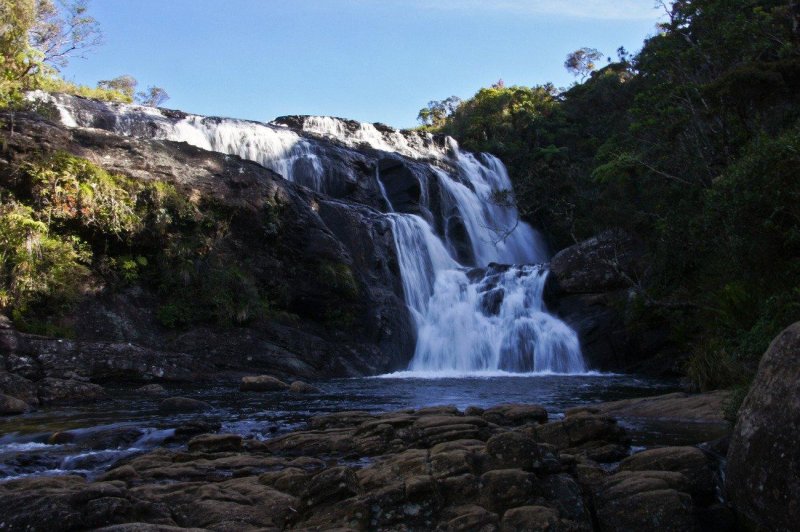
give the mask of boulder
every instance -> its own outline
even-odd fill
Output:
[[[713,500],[714,492],[716,485],[711,463],[704,453],[696,447],[686,446],[676,446],[651,449],[640,452],[622,460],[618,468],[622,471],[672,471],[682,473],[690,483],[690,494],[697,496],[707,501]]]
[[[136,389],[137,393],[147,396],[155,397],[167,395],[167,391],[162,385],[158,384],[149,384],[140,387]]]
[[[517,432],[507,432],[493,436],[486,442],[486,450],[491,457],[493,465],[497,465],[497,469],[511,469],[516,468],[531,471],[537,466],[542,454],[537,443],[530,436]]]
[[[521,506],[507,511],[503,516],[500,528],[501,532],[520,532],[552,530],[558,530],[559,516],[557,511],[551,508],[540,506]]]
[[[312,393],[319,393],[322,391],[320,389],[314,386],[309,384],[302,381],[293,381],[289,387],[289,391],[293,393],[303,394]]]
[[[760,528],[775,530],[795,530],[800,519],[800,399],[800,322],[796,322],[780,333],[772,342],[761,361],[753,383],[740,409],[727,456],[726,485],[730,499],[739,515]]]
[[[545,408],[538,405],[516,404],[505,404],[495,406],[482,411],[480,415],[488,421],[499,425],[514,426],[518,426],[531,423],[535,424],[546,423],[548,419],[548,415]]]
[[[484,507],[495,512],[501,513],[507,509],[527,504],[533,501],[536,476],[517,469],[491,470],[481,476],[479,485],[480,491],[479,503]]]
[[[213,407],[209,403],[199,400],[183,397],[173,397],[162,400],[159,406],[159,410],[166,413],[183,412],[196,412],[200,411],[209,410]]]
[[[559,290],[571,294],[608,292],[629,286],[628,278],[634,275],[639,267],[643,254],[641,245],[630,235],[620,230],[607,230],[594,237],[562,250],[551,259],[550,266],[551,282],[556,282]]]
[[[11,396],[0,394],[0,416],[5,416],[22,414],[27,412],[30,410],[30,406],[26,402]]]
[[[2,394],[20,399],[32,406],[36,406],[39,402],[36,390],[36,385],[31,381],[19,375],[4,371],[0,371],[0,394]]]
[[[38,382],[38,394],[40,402],[44,405],[65,404],[96,402],[108,398],[102,386],[76,379],[60,379],[49,377]]]
[[[235,434],[203,434],[193,437],[188,443],[188,449],[190,452],[205,453],[234,452],[242,450],[242,436]]]
[[[240,388],[241,391],[251,391],[262,392],[283,391],[288,389],[291,387],[284,382],[276,378],[266,375],[260,375],[258,376],[246,376],[241,379]]]

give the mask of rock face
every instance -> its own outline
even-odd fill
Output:
[[[578,333],[584,357],[591,369],[607,371],[637,371],[656,374],[681,374],[669,352],[668,325],[650,327],[645,331],[633,331],[626,325],[625,312],[631,298],[631,283],[642,277],[645,257],[642,245],[631,236],[620,230],[608,230],[594,237],[562,250],[551,259],[550,270],[545,289],[545,300],[549,308],[566,322]],[[659,353],[659,357],[653,358],[653,353]]]
[[[176,142],[116,135],[113,112],[95,114],[91,126],[110,129],[66,128],[34,114],[17,113],[13,120],[1,119],[5,148],[0,156],[0,184],[13,178],[15,169],[32,157],[62,151],[88,159],[109,171],[144,181],[160,180],[171,184],[188,197],[205,198],[237,213],[231,224],[232,254],[238,249],[261,277],[259,281],[280,291],[285,310],[295,315],[292,322],[263,321],[243,328],[194,326],[176,333],[165,329],[156,319],[160,297],[149,287],[136,285],[119,292],[101,290],[86,299],[66,320],[73,324],[76,340],[58,340],[17,332],[6,323],[0,323],[0,367],[35,383],[47,378],[62,379],[69,370],[93,382],[193,382],[226,370],[262,371],[281,376],[311,377],[374,374],[403,368],[414,349],[414,332],[404,303],[392,234],[382,214],[372,206],[381,204],[374,186],[374,174],[364,153],[329,144],[331,182],[342,185],[327,196],[287,180],[257,163]],[[266,245],[264,232],[265,209],[270,201],[282,205],[280,233]],[[95,103],[75,97],[74,103],[88,113]],[[347,293],[343,298],[340,277],[345,276]],[[348,323],[348,334],[340,333],[341,323]],[[333,176],[349,172],[352,176]]]
[[[10,530],[83,529],[134,530],[170,530],[175,527],[215,530],[479,530],[483,531],[700,530],[713,506],[705,498],[709,463],[696,448],[659,448],[627,458],[618,469],[612,464],[602,466],[590,457],[594,449],[613,444],[628,450],[624,432],[611,419],[582,413],[549,423],[540,406],[506,405],[489,410],[469,409],[469,414],[447,406],[374,415],[363,412],[343,412],[314,418],[306,429],[261,442],[230,434],[200,434],[188,441],[188,449],[163,449],[132,457],[91,483],[77,476],[21,479],[0,483],[0,523]],[[723,512],[713,522],[716,530],[726,530]],[[107,437],[134,437],[110,433]]]
[[[753,384],[741,407],[729,447],[726,480],[727,490],[737,512],[744,520],[769,530],[795,530],[800,519],[800,400],[798,385],[800,381],[800,321],[787,328],[775,338],[762,358]]]

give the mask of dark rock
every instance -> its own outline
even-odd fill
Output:
[[[167,395],[167,391],[162,385],[158,384],[149,384],[140,387],[136,389],[136,392],[143,395],[155,397]]]
[[[354,470],[348,467],[335,467],[325,470],[317,474],[312,478],[304,491],[302,496],[304,503],[307,507],[317,506],[323,504],[336,502],[353,496],[359,493],[360,489],[357,477]]]
[[[39,402],[36,390],[36,385],[31,381],[19,375],[0,370],[0,394],[6,395],[20,399],[32,406],[37,406]]]
[[[487,441],[486,446],[487,453],[492,457],[492,464],[496,465],[498,469],[509,469],[518,468],[527,471],[533,471],[534,467],[538,466],[542,455],[539,445],[529,436],[518,432],[508,432],[494,435]]]
[[[688,479],[680,473],[663,471],[626,471],[611,476],[595,487],[595,505],[598,522],[602,530],[645,530],[690,531],[699,529],[692,497],[685,491],[690,485]]]
[[[608,292],[629,286],[628,278],[635,277],[638,272],[643,255],[641,244],[636,241],[628,234],[620,230],[608,230],[596,236],[565,249],[556,254],[550,261],[550,277],[556,283],[560,291],[571,294]]]
[[[107,398],[105,391],[101,386],[92,383],[71,379],[66,380],[53,378],[48,377],[38,382],[38,395],[41,404],[45,405],[96,402]]]
[[[187,423],[185,423],[175,428],[174,439],[179,440],[185,439],[189,437],[201,434],[214,433],[219,431],[221,427],[220,423],[201,420],[194,420]]]
[[[548,419],[548,415],[546,409],[538,405],[509,404],[495,406],[487,409],[482,413],[482,417],[488,421],[499,425],[512,426],[518,426],[531,423],[546,423]]]
[[[32,408],[25,401],[4,394],[0,394],[0,416],[19,415],[27,412]]]
[[[210,404],[206,402],[190,398],[182,397],[172,397],[163,400],[159,405],[159,410],[163,412],[194,412],[208,410],[212,408]]]
[[[682,447],[666,447],[646,450],[624,459],[619,466],[620,471],[645,471],[649,470],[666,471],[675,471],[683,474],[689,482],[690,488],[689,493],[709,502],[713,500],[715,487],[714,475],[711,463],[702,451],[695,447],[680,446]]]
[[[798,385],[800,377],[800,321],[781,332],[773,341],[762,358],[752,386],[739,411],[727,456],[726,486],[731,500],[738,514],[758,526],[770,530],[795,529],[800,519],[800,399]]]
[[[493,532],[497,530],[499,521],[497,514],[489,511],[482,507],[477,505],[465,505],[449,508],[445,515],[446,518],[452,516],[446,523],[446,530],[449,532]]]
[[[557,511],[551,508],[540,506],[521,506],[507,511],[503,516],[500,530],[503,532],[525,532],[532,531],[559,530],[559,516]]]
[[[507,509],[531,503],[535,495],[534,488],[537,476],[517,469],[492,470],[483,474],[480,479],[480,504],[488,509],[501,513]]]
[[[242,378],[240,385],[240,391],[256,391],[260,392],[281,391],[289,389],[289,385],[273,377],[265,375],[258,376],[247,376]]]
[[[289,391],[293,393],[303,394],[312,393],[321,393],[320,389],[314,386],[304,382],[300,381],[293,381],[289,387]]]
[[[126,448],[138,440],[145,433],[141,430],[134,427],[113,427],[95,431],[83,432],[76,434],[73,441],[81,445],[90,449],[96,450],[118,448]],[[61,433],[57,433],[50,438],[59,434],[67,434]]]
[[[188,443],[188,449],[190,452],[205,453],[234,452],[242,450],[242,437],[237,434],[204,434],[193,437]]]
[[[560,450],[571,448],[576,448],[584,444],[595,442],[618,443],[627,443],[627,437],[624,430],[610,417],[593,415],[585,413],[567,416],[562,420],[548,423],[534,428],[535,434],[540,441],[553,445]]]

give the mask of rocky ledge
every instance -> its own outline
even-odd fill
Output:
[[[726,529],[731,521],[731,512],[717,501],[717,465],[698,447],[663,447],[632,454],[626,433],[613,418],[584,411],[550,420],[544,408],[533,405],[502,405],[490,409],[438,407],[376,415],[356,410],[312,418],[307,428],[266,441],[248,440],[234,434],[201,434],[179,450],[161,449],[121,461],[100,478],[90,481],[78,476],[17,479],[0,484],[0,522],[6,530],[49,529],[170,530],[174,527],[214,530],[580,530],[673,530]]]

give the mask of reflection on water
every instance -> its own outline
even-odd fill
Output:
[[[425,378],[405,373],[372,378],[329,380],[314,383],[322,392],[299,396],[286,392],[261,393],[240,391],[232,386],[212,386],[204,389],[174,387],[169,389],[169,395],[190,397],[211,403],[213,410],[200,413],[165,414],[158,410],[161,397],[144,397],[129,388],[108,389],[112,400],[89,405],[44,409],[22,416],[0,419],[0,479],[35,474],[63,474],[69,471],[90,476],[109,467],[121,458],[146,451],[160,445],[180,445],[170,441],[176,427],[198,421],[222,425],[220,430],[263,440],[302,427],[311,416],[343,410],[362,410],[378,412],[447,404],[463,409],[470,405],[483,407],[512,402],[541,404],[554,416],[575,405],[671,392],[677,388],[677,383],[620,375],[551,375],[511,376],[498,373],[460,378],[454,376],[430,375]],[[46,444],[51,435],[59,431],[69,431],[69,441],[55,445]]]

